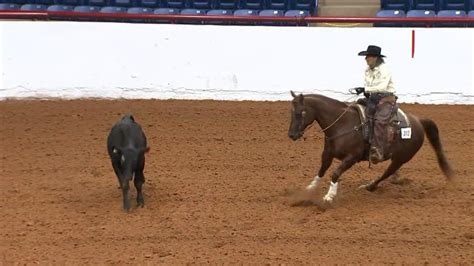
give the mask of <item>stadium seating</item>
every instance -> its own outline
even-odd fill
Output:
[[[224,9],[212,9],[214,10],[209,10],[206,14],[206,15],[213,16],[232,16],[232,12],[228,10]],[[212,24],[225,25],[230,24],[230,22],[222,21],[206,21],[205,24]]]
[[[289,9],[292,10],[298,10],[307,11],[315,16],[317,15],[317,12],[318,0],[291,0],[290,2]]]
[[[222,9],[231,10],[235,10],[239,8],[239,0],[216,0],[215,3],[215,9]]]
[[[267,0],[265,4],[265,9],[276,10],[281,10],[285,11],[288,10],[288,0]]]
[[[23,4],[20,9],[24,11],[46,11],[48,7],[47,5],[35,4]]]
[[[410,0],[381,0],[381,9],[384,10],[402,10],[405,12],[406,12],[411,8],[411,4]]]
[[[50,5],[49,7],[48,5],[47,11],[73,11],[74,7],[75,6],[65,5]]]
[[[183,15],[202,16],[206,15],[206,11],[200,9],[190,8],[186,8],[182,10],[181,9],[180,14]],[[179,21],[176,23],[189,24],[202,24],[202,21],[200,20],[187,20],[185,21]]]
[[[16,4],[21,5],[27,3],[27,0],[0,0],[0,3],[3,4]],[[31,3],[34,3],[32,0]]]
[[[162,3],[161,7],[164,7],[178,9],[182,9],[187,7],[186,2],[186,0],[164,0]]]
[[[435,17],[436,15],[435,11],[431,10],[410,10],[406,13],[406,17]],[[427,23],[417,22],[407,22],[405,25],[409,27],[426,27],[427,25]]]
[[[264,0],[241,0],[240,3],[240,9],[247,9],[258,10],[262,10],[265,8],[265,4]]]
[[[437,14],[438,17],[463,17],[467,16],[466,12],[463,10],[440,10]],[[434,26],[441,27],[465,27],[466,25],[465,23],[451,22],[439,22],[434,24],[436,25]]]
[[[0,3],[0,10],[20,10],[20,6],[19,4],[11,3]]]
[[[27,1],[27,3],[35,4],[44,5],[53,5],[56,3],[52,0],[34,0],[36,1],[32,2]]]
[[[158,8],[153,11],[154,14],[165,15],[175,15],[179,14],[180,10],[179,9],[171,8]]]
[[[212,0],[190,0],[189,2],[189,6],[190,8],[207,10],[212,9],[214,5],[213,6],[214,1]]]
[[[127,12],[127,8],[123,7],[113,6],[105,6],[100,9],[100,13],[125,13]]]
[[[405,12],[402,10],[381,10],[377,12],[376,17],[387,17],[391,18],[400,17],[405,17]],[[403,27],[404,25],[403,23],[389,22],[378,22],[374,23],[375,28],[376,27]]]
[[[81,0],[56,0],[53,2],[57,5],[63,5],[74,6],[78,6],[83,4],[83,1]]]
[[[111,2],[110,0],[111,6],[124,7],[132,7],[133,3],[132,4],[132,0],[112,0]]]
[[[131,7],[133,8],[128,8],[127,13],[132,14],[153,14],[153,10],[154,11],[152,8],[142,7]]]
[[[94,6],[105,6],[107,5],[107,1],[105,0],[87,0],[87,4],[86,2],[85,5]]]
[[[410,9],[427,10],[432,10],[437,12],[439,9],[439,0],[412,0],[412,8]]]
[[[259,12],[259,16],[272,17],[280,17],[284,16],[284,11],[280,10],[270,9],[264,9]],[[283,24],[281,22],[265,21],[261,21],[263,22],[258,22],[257,24],[261,25],[278,26]]]
[[[138,5],[142,7],[157,8],[159,7],[160,1],[158,0],[139,0]]]
[[[441,3],[440,10],[461,10],[468,11],[469,9],[469,2],[473,2],[474,4],[474,1],[470,0],[442,0]]]
[[[249,9],[238,9],[234,11],[233,15],[236,16],[258,16],[258,11]],[[257,23],[253,22],[249,21],[250,22],[245,21],[241,21],[239,22],[235,22],[236,25],[254,25]]]
[[[287,17],[303,17],[310,16],[310,15],[309,11],[305,10],[289,10],[285,12],[284,16]],[[299,24],[295,22],[294,22],[285,22],[284,25],[293,26],[295,26]],[[308,25],[306,22],[304,25]]]
[[[73,11],[75,12],[90,13],[95,13],[100,12],[101,7],[95,6],[76,6]]]

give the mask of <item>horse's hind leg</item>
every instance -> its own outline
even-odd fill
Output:
[[[366,189],[369,191],[374,191],[377,187],[379,183],[387,178],[393,174],[397,172],[397,170],[401,167],[402,163],[392,161],[388,168],[386,170],[383,174],[383,175],[378,178],[370,183],[366,185],[361,186],[361,187]]]
[[[333,158],[329,150],[325,148],[323,151],[322,155],[321,166],[318,172],[318,173],[311,182],[306,188],[307,190],[311,190],[315,189],[322,178],[332,163],[333,159]]]

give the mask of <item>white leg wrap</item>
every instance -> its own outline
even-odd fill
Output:
[[[318,176],[315,176],[313,180],[311,182],[306,188],[306,190],[311,190],[315,189],[318,185],[320,181],[322,178]]]
[[[337,193],[337,189],[338,183],[335,183],[331,182],[330,185],[330,187],[327,194],[325,195],[323,199],[328,202],[332,202],[334,198],[335,198]]]

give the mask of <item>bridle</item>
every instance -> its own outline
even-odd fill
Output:
[[[333,126],[348,112],[350,108],[356,104],[358,102],[352,102],[352,103],[348,105],[345,109],[331,124],[324,128],[318,130],[318,132],[324,132]],[[334,136],[330,137],[326,137],[326,138],[331,139],[347,134],[353,131],[354,130],[358,130],[362,124],[357,126],[354,129],[344,133]],[[316,122],[314,121],[307,126],[307,127],[302,130],[304,135],[305,132],[312,127],[313,127]],[[352,100],[359,96],[358,95],[354,95],[344,101],[347,102]],[[305,121],[304,120],[304,116],[303,115],[303,120],[301,124],[300,128],[303,127]]]

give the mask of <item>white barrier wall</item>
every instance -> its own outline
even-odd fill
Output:
[[[474,28],[421,28],[415,29],[415,53],[412,59],[412,28],[360,28],[211,26],[113,23],[2,21],[0,25],[0,99],[34,97],[84,98],[89,97],[113,98],[202,99],[237,100],[290,100],[289,90],[306,93],[318,93],[344,100],[349,98],[347,90],[352,87],[362,86],[365,60],[356,55],[370,44],[380,45],[393,74],[400,102],[474,104]]]

